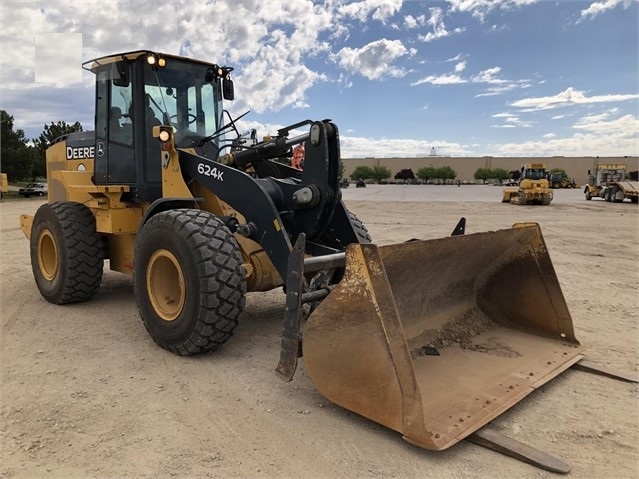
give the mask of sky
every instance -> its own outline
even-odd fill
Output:
[[[438,1],[366,0],[170,0],[85,0],[63,1],[1,0],[0,5],[0,107],[14,117],[14,128],[23,129],[27,138],[37,138],[50,121],[80,122],[85,130],[93,130],[94,76],[80,67],[83,61],[114,53],[145,49],[186,56],[234,67],[235,100],[225,105],[233,117],[251,110],[238,124],[241,132],[256,128],[259,138],[305,119],[330,119],[339,127],[342,157],[422,157],[433,153],[444,156],[639,156],[639,0],[456,0]]]

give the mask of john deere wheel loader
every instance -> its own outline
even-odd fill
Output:
[[[285,286],[286,300],[278,373],[290,381],[303,350],[304,367],[320,392],[332,401],[401,433],[407,441],[427,449],[442,450],[465,438],[583,357],[570,315],[538,225],[520,223],[509,229],[465,235],[463,218],[449,237],[382,246],[373,245],[365,226],[343,205],[339,185],[339,133],[332,121],[304,121],[280,130],[275,136],[249,146],[231,138],[236,125],[221,103],[234,98],[230,67],[148,51],[135,51],[95,59],[83,65],[96,76],[95,131],[63,136],[47,150],[48,201],[32,216],[22,215],[21,226],[30,243],[32,269],[37,287],[47,301],[61,305],[89,300],[100,286],[105,258],[112,270],[132,275],[139,314],[150,335],[160,346],[181,356],[212,351],[226,342],[243,316],[246,291],[263,291]],[[273,160],[290,155],[293,146],[304,143],[303,171]]]

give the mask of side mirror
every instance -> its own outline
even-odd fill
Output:
[[[128,65],[124,62],[114,62],[112,69],[112,80],[114,85],[120,87],[129,87],[129,69]]]
[[[234,100],[234,86],[233,81],[229,78],[224,78],[222,81],[223,98],[230,101]]]

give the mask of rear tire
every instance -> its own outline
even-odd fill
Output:
[[[211,213],[198,210],[181,209],[161,212],[151,218],[143,227],[137,236],[135,250],[134,289],[140,315],[147,330],[156,343],[167,350],[180,355],[188,355],[213,351],[226,342],[231,336],[245,308],[245,295],[247,288],[239,245],[225,224]]]
[[[611,202],[618,203],[623,201],[623,196],[620,198],[617,197],[620,190],[617,188],[613,188],[610,193],[611,201]]]
[[[35,280],[41,294],[47,301],[56,304],[78,303],[90,299],[96,292],[101,282],[103,271],[103,243],[101,235],[96,232],[95,218],[89,208],[82,204],[71,202],[56,202],[42,205],[37,211],[33,221],[30,239],[31,263]]]

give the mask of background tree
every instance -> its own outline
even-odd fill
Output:
[[[488,168],[478,168],[474,174],[474,178],[477,179],[484,181],[492,177],[492,170]]]
[[[446,180],[446,179],[450,179],[452,180],[456,178],[457,174],[450,166],[444,166],[435,169],[435,178],[438,178]]]
[[[510,178],[514,180],[519,180],[521,176],[521,171],[519,170],[513,170],[509,171]]]
[[[392,173],[390,169],[384,166],[376,166],[372,168],[372,179],[379,183],[380,182],[387,179],[391,177]]]
[[[361,179],[370,179],[374,177],[373,169],[367,166],[357,166],[353,172],[349,177],[354,180]]]
[[[567,175],[564,169],[560,168],[554,168],[550,170],[550,173],[555,174],[560,174],[565,177],[567,177]]]
[[[28,146],[23,130],[18,129],[14,132],[13,117],[4,110],[0,110],[1,129],[0,134],[0,156],[2,160],[2,172],[6,173],[10,181],[19,181],[32,176],[33,164],[34,160],[33,147]]]
[[[38,176],[46,177],[46,150],[54,140],[62,136],[70,133],[83,131],[82,125],[78,122],[72,124],[68,124],[64,121],[58,121],[57,123],[51,122],[51,125],[44,125],[44,130],[37,139],[33,140],[37,153],[33,167],[32,175],[34,179]]]
[[[415,175],[412,170],[413,169],[402,169],[397,173],[395,174],[394,179],[401,180],[413,180],[415,179]]]
[[[501,168],[496,168],[492,169],[492,178],[493,178],[500,180],[505,180],[510,178],[510,172],[505,169]]]
[[[429,166],[430,167],[425,167],[417,169],[416,176],[420,179],[426,181],[430,179],[432,179],[437,178],[436,173],[436,168]]]

